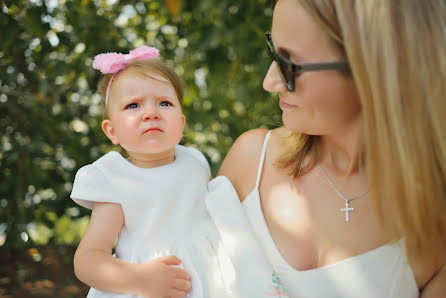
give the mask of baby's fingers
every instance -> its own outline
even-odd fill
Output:
[[[162,262],[167,265],[171,265],[178,266],[182,263],[181,259],[180,259],[173,255],[168,255],[170,256],[166,256],[158,258],[158,260]]]
[[[189,273],[183,269],[179,268],[174,268],[175,272],[175,276],[179,279],[188,280],[190,279]]]
[[[168,297],[171,298],[181,298],[186,297],[186,292],[178,290],[173,289],[169,291],[169,293]]]
[[[177,290],[179,290],[185,292],[189,291],[191,288],[191,282],[188,281],[183,279],[175,279],[175,281],[173,283],[173,288]]]

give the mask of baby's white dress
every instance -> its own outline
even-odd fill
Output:
[[[175,160],[171,163],[160,167],[147,169],[136,167],[117,152],[110,152],[91,164],[83,167],[76,174],[71,197],[79,205],[92,209],[94,202],[108,202],[117,203],[122,206],[125,219],[125,224],[120,233],[115,248],[115,256],[121,260],[133,263],[145,263],[162,256],[175,255],[183,261],[182,266],[191,276],[192,288],[187,297],[200,298],[223,298],[227,297],[258,298],[269,288],[274,273],[257,246],[242,210],[236,193],[229,181],[219,177],[208,184],[211,177],[209,165],[202,153],[195,149],[178,145],[175,149]],[[130,294],[107,293],[91,288],[87,297],[138,297]],[[210,212],[205,208],[206,201]]]

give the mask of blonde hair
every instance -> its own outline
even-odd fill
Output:
[[[423,255],[438,247],[446,248],[446,147],[446,2],[442,0],[421,1],[417,0],[299,0],[305,9],[310,13],[332,40],[335,46],[341,44],[351,65],[352,75],[361,98],[365,139],[364,159],[377,216],[386,227],[397,232],[397,237],[405,237],[410,262],[418,262]],[[286,165],[286,158],[294,150],[294,156],[301,156],[300,151],[314,152],[317,146],[306,149],[311,138],[295,134],[293,138],[300,141],[299,146],[287,150],[280,161],[282,166]],[[302,167],[298,157],[295,161],[295,168]],[[301,168],[294,173],[302,173]]]
[[[155,73],[160,75],[167,79],[173,87],[175,91],[181,106],[182,106],[183,102],[183,87],[180,79],[176,73],[169,67],[160,61],[156,59],[150,60],[137,60],[128,64],[125,69],[121,70],[119,73],[115,74],[114,81],[118,78],[119,74],[129,69],[138,68],[144,71]],[[100,80],[98,84],[97,92],[101,96],[103,104],[103,115],[104,119],[108,118],[107,109],[105,105],[105,98],[106,92],[109,82],[113,75],[114,74],[105,74]]]

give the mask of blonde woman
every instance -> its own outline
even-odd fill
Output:
[[[269,132],[263,129],[252,130],[239,137],[228,154],[219,173],[229,178],[235,187],[258,240],[291,297],[446,297],[446,65],[446,3],[442,0],[421,1],[417,0],[280,0],[275,4],[271,33],[266,35],[267,49],[273,61],[263,83],[264,90],[278,94],[284,127]]]

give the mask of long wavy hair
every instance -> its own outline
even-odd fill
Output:
[[[396,232],[396,237],[405,237],[410,262],[419,262],[422,255],[440,247],[446,248],[446,56],[446,2],[442,0],[420,1],[416,0],[296,0],[301,4],[328,35],[336,49],[347,58],[351,65],[351,72],[361,99],[364,131],[363,158],[368,177],[377,217],[389,231]],[[289,145],[276,164],[283,168],[294,165],[293,176],[303,175],[316,161],[318,145],[317,137],[294,133],[288,140]],[[303,159],[307,156],[313,156],[312,163],[303,166]]]

